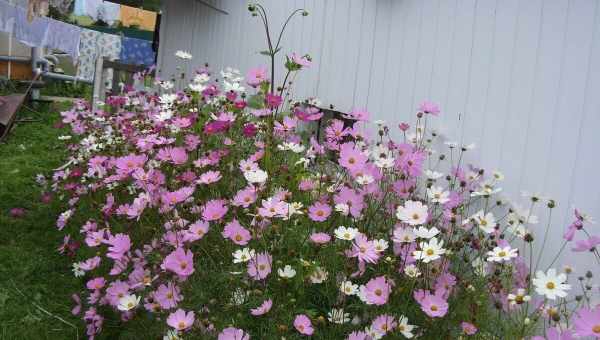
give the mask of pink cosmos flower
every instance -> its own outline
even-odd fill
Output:
[[[399,127],[400,130],[404,132],[407,131],[410,127],[410,125],[404,122],[400,123],[398,127]]]
[[[206,184],[206,185],[214,183],[219,181],[222,177],[220,172],[218,171],[206,171],[208,172],[202,174],[197,181],[197,183],[202,184]]]
[[[420,104],[419,109],[419,111],[427,114],[431,114],[435,116],[437,116],[440,112],[438,105],[432,102],[428,101],[424,101]]]
[[[357,257],[360,262],[375,263],[377,262],[380,255],[377,251],[374,243],[367,238],[363,233],[358,233],[353,241],[352,248],[350,252],[350,257]]]
[[[338,194],[334,195],[334,203],[338,204],[342,203],[348,205],[349,209],[349,212],[352,216],[357,218],[361,216],[362,210],[364,207],[364,202],[363,195],[352,189],[344,185],[340,190]]]
[[[382,335],[386,334],[396,328],[398,324],[396,321],[394,316],[386,315],[388,314],[384,314],[377,317],[373,320],[372,325],[371,327],[377,332]]]
[[[441,317],[445,316],[448,310],[448,305],[447,301],[438,294],[432,294],[428,291],[419,290],[414,292],[415,300],[420,304],[421,308],[428,316],[433,317]]]
[[[355,147],[354,143],[345,143],[340,146],[340,151],[338,163],[345,168],[351,171],[357,171],[362,169],[366,164],[368,157],[357,148]]]
[[[281,96],[269,93],[268,92],[265,96],[265,104],[271,109],[277,108],[282,102],[282,98]]]
[[[310,237],[311,241],[317,244],[325,244],[331,241],[331,236],[328,234],[324,233],[312,233]]]
[[[171,271],[178,275],[183,277],[187,277],[194,272],[193,254],[190,249],[186,251],[180,247],[171,253],[163,260],[162,267],[163,269]]]
[[[277,197],[271,197],[268,199],[262,201],[262,206],[258,210],[258,214],[263,217],[270,218],[277,217],[286,217],[288,213],[288,208],[287,203],[283,201]]]
[[[12,218],[21,218],[25,216],[25,209],[23,208],[18,207],[10,209],[9,214]]]
[[[254,257],[249,261],[248,260],[247,269],[248,275],[255,280],[260,280],[264,279],[271,273],[272,265],[272,256],[265,252],[266,253],[261,253]]]
[[[80,269],[87,272],[92,270],[96,268],[100,265],[101,261],[101,259],[99,256],[95,256],[84,261],[79,264]]]
[[[102,277],[98,277],[90,280],[86,283],[86,287],[90,290],[97,290],[101,289],[105,286],[106,282],[106,280]]]
[[[250,310],[251,315],[255,316],[259,316],[263,315],[267,313],[271,310],[273,302],[271,299],[268,299],[263,302],[259,307]]]
[[[276,121],[274,125],[274,129],[277,133],[282,134],[286,134],[293,133],[298,123],[298,119],[294,117],[285,116],[282,121],[283,122]]]
[[[120,260],[129,250],[131,246],[131,241],[128,235],[120,233],[113,236],[110,236],[106,242],[109,246],[108,250],[107,257],[117,260]]]
[[[235,206],[241,206],[245,208],[247,208],[256,201],[257,197],[256,187],[251,186],[236,192],[238,193],[234,196],[232,204]]]
[[[192,326],[195,320],[195,315],[193,311],[186,312],[182,309],[178,309],[169,315],[167,319],[167,324],[177,330],[180,331],[186,330]]]
[[[166,149],[168,153],[169,159],[172,163],[176,165],[180,165],[186,163],[188,159],[188,156],[186,151],[185,148],[181,147],[175,147],[171,148]]]
[[[347,118],[356,120],[361,121],[368,121],[370,113],[365,109],[360,109],[356,108],[346,115]]]
[[[319,202],[315,202],[314,204],[310,206],[308,210],[309,214],[308,215],[310,219],[314,221],[321,222],[325,221],[330,215],[332,210],[330,206],[326,204]]]
[[[222,234],[224,238],[228,238],[236,244],[241,245],[246,245],[251,238],[250,232],[245,228],[235,219],[234,220],[225,225],[224,232],[223,230]]]
[[[178,302],[183,300],[183,296],[180,294],[180,290],[178,286],[177,286],[170,281],[167,285],[163,284],[159,286],[157,290],[154,293],[154,297],[155,301],[159,304],[162,309],[169,309],[177,307]]]
[[[209,223],[204,221],[197,221],[189,226],[184,234],[183,239],[186,242],[193,242],[198,240],[204,237],[208,233],[209,229]]]
[[[187,186],[173,192],[164,192],[161,197],[161,201],[167,206],[172,206],[185,201],[194,193],[195,189],[193,186]]]
[[[249,123],[248,123],[243,126],[242,132],[244,136],[250,138],[255,136],[258,131],[258,129],[255,124]]]
[[[119,305],[119,300],[123,297],[129,294],[129,289],[130,289],[129,285],[125,282],[119,280],[112,282],[106,290],[106,298],[110,305],[115,306]]]
[[[575,246],[575,247],[571,249],[575,252],[592,251],[596,248],[596,246],[600,244],[600,236],[590,236],[588,239],[576,241]]]
[[[350,333],[347,339],[348,340],[371,340],[372,338],[368,336],[365,332],[360,331],[357,331]]]
[[[126,156],[117,158],[115,161],[115,165],[119,174],[129,174],[139,168],[142,168],[147,160],[147,155],[139,155],[131,154]]]
[[[244,330],[235,328],[233,327],[229,327],[224,329],[220,334],[219,332],[218,339],[216,340],[250,340],[250,335],[245,332]]]
[[[368,281],[366,285],[360,287],[360,293],[366,302],[367,304],[382,305],[386,304],[389,296],[391,292],[391,286],[384,276],[379,276]]]
[[[247,84],[253,87],[257,87],[258,86],[263,82],[268,81],[267,74],[267,70],[265,66],[261,66],[259,67],[253,68],[249,70],[246,79]]]
[[[315,107],[310,107],[300,108],[298,107],[294,109],[294,114],[299,120],[307,122],[313,121],[317,121],[323,117],[323,112],[319,111],[319,109]]]
[[[478,330],[476,326],[471,323],[462,321],[461,326],[462,329],[464,334],[469,335],[474,335]]]
[[[593,337],[600,338],[600,306],[596,306],[594,309],[582,308],[576,312],[574,318],[573,317],[574,331],[575,335],[581,337]]]
[[[290,59],[296,64],[302,67],[310,67],[312,64],[312,62],[309,56],[308,55],[300,56],[295,53],[293,53],[290,55]]]
[[[296,316],[294,322],[294,326],[299,333],[301,334],[311,336],[314,332],[314,330],[312,326],[311,320],[306,315],[302,314]]]
[[[202,212],[202,216],[205,221],[213,221],[220,220],[227,213],[228,209],[224,200],[209,200],[205,205]]]

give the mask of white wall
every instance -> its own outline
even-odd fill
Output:
[[[563,229],[572,218],[571,207],[576,206],[600,219],[600,182],[598,178],[600,161],[600,1],[590,0],[279,0],[264,0],[273,28],[279,28],[286,15],[296,8],[307,8],[311,16],[294,19],[284,37],[284,52],[310,53],[315,66],[300,75],[296,83],[298,97],[316,96],[342,110],[365,106],[375,117],[393,123],[411,119],[419,102],[427,98],[440,104],[443,111],[440,128],[448,138],[478,144],[472,160],[488,169],[501,169],[507,177],[504,189],[508,196],[517,198],[521,189],[541,193],[557,199],[559,206],[554,213],[549,248],[559,248]],[[249,16],[245,1],[236,0],[206,1],[229,13],[223,14],[194,0],[170,0],[165,4],[160,56],[163,77],[175,73],[174,51],[181,49],[191,51],[197,64],[207,61],[216,69],[229,65],[238,67],[244,72],[250,67],[266,63],[266,58],[256,53],[265,47],[260,19]],[[574,264],[579,267],[598,265],[589,257]]]

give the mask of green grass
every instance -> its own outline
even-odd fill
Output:
[[[77,331],[82,339],[82,323],[69,313],[72,307],[70,295],[77,290],[78,280],[74,279],[69,269],[70,259],[58,254],[57,249],[62,237],[54,226],[59,207],[56,203],[44,204],[40,201],[40,188],[35,182],[35,176],[39,173],[48,174],[50,170],[59,166],[65,155],[64,143],[56,139],[63,132],[52,125],[59,120],[60,106],[43,104],[34,112],[24,109],[18,114],[18,119],[35,119],[35,122],[16,123],[6,143],[0,144],[0,339],[76,339]],[[9,210],[15,207],[26,208],[26,215],[22,218],[13,218],[9,216]],[[68,325],[67,322],[80,328],[76,329]]]

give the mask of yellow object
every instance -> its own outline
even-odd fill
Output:
[[[138,26],[141,30],[154,31],[157,16],[156,12],[149,11],[145,10],[124,5],[121,5],[120,14],[120,20],[123,26],[127,27],[134,26]]]

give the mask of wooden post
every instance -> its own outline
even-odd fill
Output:
[[[97,101],[104,100],[102,91],[103,87],[102,77],[103,63],[103,59],[101,56],[96,59],[94,78],[93,86],[92,105],[92,112],[96,111],[98,106]]]

